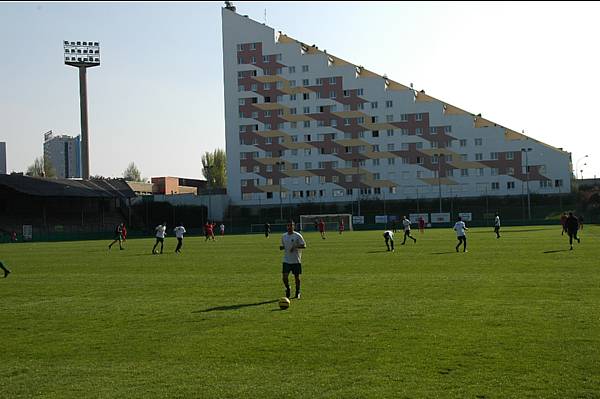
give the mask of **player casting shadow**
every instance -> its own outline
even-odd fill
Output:
[[[568,250],[564,249],[562,250],[556,250],[544,251],[543,253],[547,254],[550,253],[564,252],[568,252]]]
[[[278,302],[278,300],[271,300],[269,301],[265,301],[257,303],[243,304],[216,307],[210,308],[204,310],[196,311],[191,312],[193,313],[201,313],[215,311],[221,311],[234,310],[246,307],[259,306],[267,304],[270,304]]]

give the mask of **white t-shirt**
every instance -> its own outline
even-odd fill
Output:
[[[220,225],[220,229],[222,232],[226,229],[225,228],[224,224],[222,224]]]
[[[301,251],[297,247],[301,246],[305,246],[306,244],[301,234],[297,232],[290,234],[286,232],[282,237],[281,244],[284,248],[284,255],[283,262],[290,264],[301,264]]]
[[[499,216],[496,216],[495,219],[495,225],[496,227],[500,227],[500,220]]]
[[[465,223],[462,221],[458,221],[455,223],[454,230],[456,231],[457,237],[465,236],[466,235],[465,231],[466,227]]]
[[[166,226],[162,225],[160,225],[155,228],[157,238],[164,238],[166,234]]]
[[[402,222],[404,226],[404,230],[406,231],[410,231],[411,221],[407,219],[403,219],[403,221]]]
[[[184,233],[186,233],[186,231],[184,227],[183,226],[179,226],[175,228],[174,229],[174,233],[175,231],[176,238],[183,238]]]
[[[391,239],[393,240],[394,233],[392,232],[394,231],[388,230],[384,232],[384,236],[387,232],[390,238]]]

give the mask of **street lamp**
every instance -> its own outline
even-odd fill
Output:
[[[356,161],[357,171],[357,188],[358,186],[357,193],[357,216],[360,216],[360,172],[359,168],[360,164],[360,159],[354,159],[355,163]]]
[[[525,153],[525,157],[526,163],[525,165],[526,169],[526,183],[527,193],[528,213],[528,219],[531,220],[531,209],[530,200],[529,179],[529,173],[528,156],[528,152],[532,151],[532,148],[521,148],[521,151]]]
[[[280,220],[283,220],[282,205],[282,179],[283,181],[282,173],[280,173],[279,182],[279,189],[280,209]],[[284,164],[285,166],[285,162],[281,161],[278,161],[274,163],[278,166],[278,171],[281,172],[283,167]]]
[[[438,182],[439,202],[439,213],[442,213],[442,206],[441,185],[441,162],[445,154],[441,153],[439,154],[432,154],[437,158],[438,168]]]
[[[576,170],[575,168],[576,177],[577,179],[577,171],[579,170],[579,166],[578,166],[580,161],[584,159],[589,157],[589,155],[585,155],[576,162]]]
[[[207,219],[208,219],[212,221],[211,213],[212,215],[211,208],[211,185],[212,173],[212,169],[214,165],[207,164],[206,169],[207,167],[207,175],[208,173],[207,179],[208,197],[209,207],[208,205]]]
[[[64,41],[64,64],[79,68],[80,100],[81,128],[81,172],[82,178],[87,180],[90,176],[89,165],[89,140],[87,110],[87,96],[86,69],[92,67],[100,65],[100,49],[99,42]]]

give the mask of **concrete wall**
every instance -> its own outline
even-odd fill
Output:
[[[208,218],[212,220],[224,220],[225,215],[230,202],[229,195],[206,195],[200,196],[193,194],[180,194],[178,195],[154,195],[153,201],[158,202],[165,202],[175,206],[205,206],[209,209]],[[141,197],[132,198],[132,205],[145,200]]]

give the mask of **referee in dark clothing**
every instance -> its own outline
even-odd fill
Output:
[[[569,214],[566,220],[565,224],[568,235],[569,236],[570,250],[573,250],[573,239],[576,239],[579,244],[580,240],[577,234],[579,227],[579,223],[578,218],[574,216],[572,212],[569,212]]]

